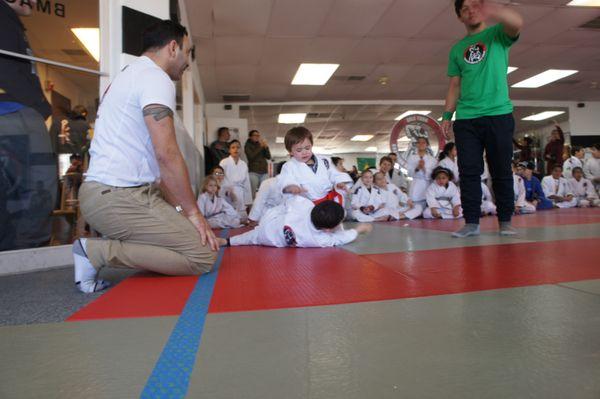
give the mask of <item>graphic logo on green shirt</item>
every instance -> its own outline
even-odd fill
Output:
[[[467,47],[464,53],[464,60],[469,64],[476,64],[480,62],[485,58],[487,51],[485,44],[481,42],[478,42]]]

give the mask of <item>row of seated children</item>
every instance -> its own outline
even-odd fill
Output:
[[[533,175],[534,165],[530,162],[522,162],[518,164],[513,164],[515,186],[515,196],[518,196],[518,192],[523,192],[517,201],[516,208],[521,213],[531,213],[536,211],[556,208],[595,207],[600,206],[600,200],[592,182],[584,177],[582,168],[578,166],[573,167],[570,171],[572,177],[568,178],[563,177],[563,166],[555,165],[552,170],[552,174],[544,177],[541,181]],[[522,187],[517,181],[522,181]]]

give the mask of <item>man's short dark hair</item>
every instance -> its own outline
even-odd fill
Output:
[[[223,133],[227,131],[228,133],[229,129],[228,127],[219,127],[217,131],[217,135],[219,136]]]
[[[188,35],[187,29],[177,22],[170,20],[162,20],[164,21],[159,21],[145,29],[142,35],[142,52],[159,49],[165,46],[174,39],[181,49],[183,45],[183,38]]]
[[[454,4],[455,10],[456,13],[459,18],[460,16],[462,7],[464,3],[464,0],[455,0]]]
[[[581,146],[579,146],[575,145],[571,147],[571,155],[573,155],[574,156],[575,154],[583,149]]]
[[[339,225],[343,220],[345,216],[344,208],[336,202],[331,200],[326,200],[314,206],[311,212],[311,221],[317,230],[326,229],[332,229]]]
[[[308,128],[302,126],[298,126],[291,129],[286,133],[284,140],[285,147],[288,152],[292,152],[292,146],[301,143],[306,139],[309,139],[310,143],[313,144],[313,138],[312,134]]]

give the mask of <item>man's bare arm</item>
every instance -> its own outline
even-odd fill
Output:
[[[455,112],[457,102],[460,95],[460,90],[461,78],[458,76],[454,76],[450,78],[449,86],[445,102],[444,110],[447,112]],[[451,124],[451,120],[444,120],[442,123],[442,129],[445,136],[449,139],[449,133]]]

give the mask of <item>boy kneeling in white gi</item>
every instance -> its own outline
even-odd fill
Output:
[[[385,175],[381,171],[374,174],[375,186],[380,189],[380,193],[385,206],[384,210],[395,220],[406,219],[406,215],[404,213],[413,207],[413,203],[403,191],[393,183],[388,183]]]
[[[432,178],[434,181],[427,189],[425,195],[426,195],[427,207],[423,213],[424,218],[456,219],[462,217],[462,210],[459,190],[452,181],[453,176],[451,171],[442,167],[436,167],[432,173]]]
[[[390,215],[387,209],[379,188],[373,185],[373,172],[370,170],[365,170],[361,175],[361,184],[353,192],[351,201],[352,213],[352,218],[360,222],[389,221]]]
[[[547,199],[551,200],[556,208],[572,208],[577,206],[577,200],[571,192],[571,188],[566,179],[562,175],[563,168],[559,165],[555,165],[552,170],[552,175],[543,177],[541,184],[545,195]]]
[[[571,190],[577,202],[577,207],[600,207],[600,200],[592,182],[589,180],[583,177],[583,171],[581,167],[574,167],[572,170],[573,177],[568,180]]]
[[[367,224],[360,224],[352,229],[345,230],[342,225],[345,214],[343,206],[332,200],[326,200],[316,205],[311,201],[301,196],[291,196],[284,203],[268,210],[261,219],[258,226],[251,231],[226,239],[218,238],[221,246],[261,245],[279,247],[330,247],[348,244],[357,238],[358,234],[367,233],[372,230],[372,226]]]

